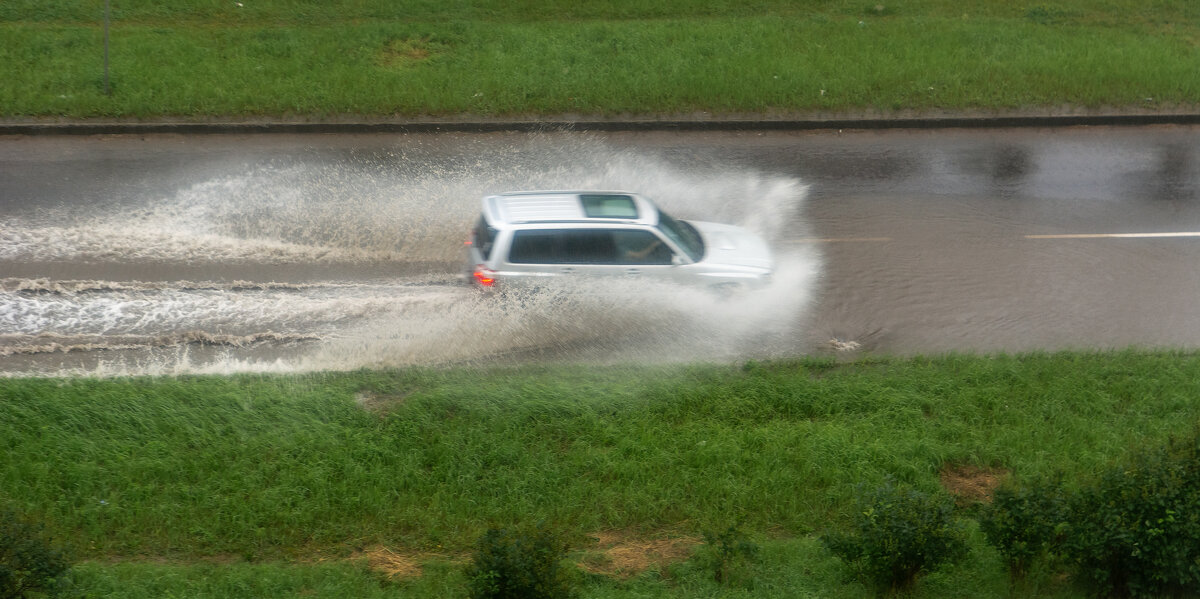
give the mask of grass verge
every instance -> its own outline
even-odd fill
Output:
[[[783,113],[825,111],[1014,109],[1061,106],[1163,108],[1195,107],[1200,88],[1200,5],[1186,0],[1089,2],[1077,0],[1025,5],[986,1],[913,0],[905,3],[816,2],[702,3],[684,0],[646,5],[616,0],[565,7],[556,2],[390,3],[374,0],[351,3],[257,1],[252,3],[184,1],[163,5],[116,3],[110,38],[112,96],[104,95],[102,3],[83,0],[50,4],[23,0],[0,6],[0,10],[0,117],[327,116],[588,114]]]
[[[0,379],[0,500],[42,520],[86,565],[93,584],[143,568],[148,576],[193,576],[224,563],[235,578],[254,568],[279,568],[283,579],[329,560],[353,562],[374,546],[447,557],[431,576],[388,582],[343,565],[318,575],[397,592],[455,593],[458,570],[453,564],[489,525],[546,522],[566,532],[574,547],[588,548],[601,531],[622,531],[630,537],[694,536],[734,524],[783,548],[798,570],[828,571],[830,558],[810,544],[813,535],[846,521],[856,487],[892,479],[933,491],[946,484],[948,471],[1085,477],[1132,451],[1190,431],[1200,420],[1200,354],[1132,351],[1117,353],[1064,353],[1011,356],[875,359],[846,364],[814,359],[729,366],[619,367],[562,366],[507,370],[424,370],[273,376],[42,380]],[[644,587],[668,595],[704,578],[682,566],[622,581],[599,575],[589,583],[597,596]],[[979,546],[973,576],[1004,586],[1002,567]],[[855,591],[835,577],[805,581],[822,597]]]

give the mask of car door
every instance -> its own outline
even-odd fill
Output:
[[[674,279],[678,269],[675,265],[675,252],[660,236],[651,230],[630,228],[631,229],[611,229],[615,250],[614,263],[611,269],[613,274],[655,281],[670,281]]]
[[[608,270],[614,263],[615,250],[611,233],[602,229],[533,229],[515,231],[508,260],[514,273],[527,278],[547,276],[567,276],[593,274],[610,274]]]
[[[660,237],[650,230],[631,228],[580,228],[576,229],[552,229],[519,231],[515,234],[509,262],[521,265],[520,270],[530,275],[560,275],[577,276],[584,275],[657,280],[672,279],[676,268],[673,264],[674,251]]]

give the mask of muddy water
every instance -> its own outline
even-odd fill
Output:
[[[661,151],[616,147],[592,135],[487,135],[330,138],[319,136],[165,138],[19,139],[5,145],[6,198],[0,218],[0,369],[6,374],[119,374],[313,370],[526,360],[670,361],[723,359],[792,352],[820,263],[817,247],[783,247],[781,237],[802,231],[806,184],[797,177],[671,158]],[[782,266],[771,289],[736,301],[678,288],[605,288],[504,299],[482,297],[461,283],[462,242],[485,193],[534,188],[637,189],[679,217],[738,223],[760,232],[781,249]]]
[[[118,374],[346,369],[362,367],[559,360],[609,362],[733,360],[817,352],[844,354],[1020,351],[1138,346],[1197,348],[1200,339],[1200,127],[1150,127],[997,131],[769,132],[580,134],[151,136],[0,138],[0,374]],[[678,217],[742,224],[766,236],[780,266],[772,289],[725,300],[673,288],[603,288],[498,301],[473,294],[460,283],[462,243],[484,193],[534,188],[603,188],[641,191]]]

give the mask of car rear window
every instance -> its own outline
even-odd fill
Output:
[[[615,249],[611,232],[602,230],[571,230],[528,230],[515,232],[510,252],[509,261],[513,263],[554,264],[614,264]]]
[[[562,253],[558,247],[556,231],[515,231],[509,256],[509,263],[561,263]]]
[[[639,265],[672,264],[673,252],[653,232],[637,229],[557,229],[553,230],[525,230],[515,232],[508,262],[523,264],[585,264],[608,265]]]
[[[481,215],[473,230],[473,243],[482,255],[485,260],[490,258],[491,251],[494,245],[495,237],[497,230],[489,226],[485,218]]]
[[[609,194],[583,194],[579,197],[585,213],[588,218],[607,218],[634,219],[638,218],[638,212],[632,197],[627,195]]]

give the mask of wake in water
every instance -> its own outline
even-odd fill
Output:
[[[545,134],[516,138],[471,137],[452,153],[408,140],[392,149],[348,160],[265,160],[228,176],[193,183],[166,197],[147,197],[135,208],[61,209],[18,218],[0,216],[0,263],[86,269],[88,279],[12,278],[0,280],[0,372],[10,375],[107,375],[253,371],[298,371],[522,360],[669,361],[734,359],[794,351],[821,261],[812,249],[793,247],[780,254],[780,239],[804,235],[802,210],[807,188],[799,180],[709,164],[677,165],[659,155],[617,149],[582,134]],[[478,214],[480,196],[509,189],[624,189],[643,193],[676,217],[740,224],[763,235],[776,248],[777,270],[770,288],[726,299],[691,289],[604,286],[603,293],[550,293],[520,298],[485,297],[458,283],[464,233]],[[201,268],[218,274],[200,282],[179,280],[169,274]],[[155,275],[144,278],[119,277],[142,268]]]

